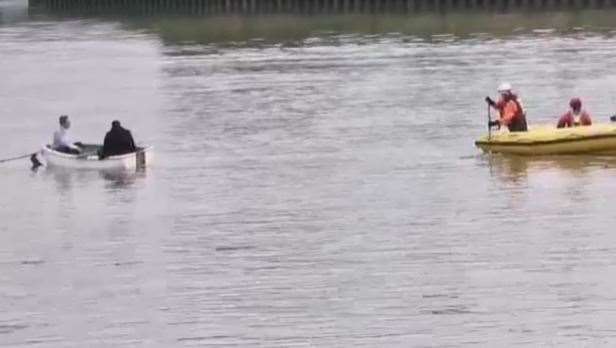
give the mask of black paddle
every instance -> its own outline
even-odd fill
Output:
[[[488,140],[492,139],[491,138],[491,129],[493,126],[493,124],[491,118],[491,106],[493,106],[496,104],[495,103],[490,97],[486,97],[485,100],[487,104],[488,112],[487,111],[488,117]],[[498,124],[498,129],[500,129],[500,124]]]
[[[36,153],[27,154],[10,158],[0,159],[0,163],[4,163],[17,160],[22,159],[29,157],[32,164],[32,170],[36,170],[39,167],[43,165],[38,159],[37,157],[37,153],[35,152]]]
[[[34,170],[39,169],[37,168],[43,165],[40,161],[39,161],[37,157],[37,153],[33,153],[30,157],[30,158],[32,165],[31,169]]]
[[[3,163],[8,162],[25,158],[30,156],[33,154],[24,154],[26,155],[22,155],[9,158],[1,159],[0,158],[0,163]]]
[[[491,108],[489,104],[487,106],[488,124],[488,140],[492,139],[491,138]]]

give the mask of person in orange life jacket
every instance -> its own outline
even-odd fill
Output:
[[[499,111],[500,117],[498,120],[490,121],[489,125],[490,127],[497,126],[507,126],[510,132],[522,132],[527,131],[527,125],[525,113],[520,98],[512,92],[511,84],[507,83],[503,83],[497,88],[501,98],[495,103],[490,97],[486,97],[485,100],[491,107]]]
[[[557,124],[557,128],[573,127],[578,126],[588,126],[592,125],[591,116],[584,110],[582,110],[582,101],[578,98],[572,98],[569,104],[571,109],[560,117]]]

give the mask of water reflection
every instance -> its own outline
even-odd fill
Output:
[[[144,169],[142,170],[132,171],[120,170],[102,170],[98,172],[100,177],[104,179],[106,182],[105,188],[109,189],[120,189],[129,187],[135,184],[137,180],[141,178],[145,178],[146,174],[146,170]]]
[[[66,168],[52,167],[50,168],[43,168],[43,175],[52,177],[55,183],[58,194],[63,195],[69,195],[74,191],[82,191],[87,188],[99,187],[101,183],[99,179],[103,179],[104,188],[108,190],[114,190],[128,188],[134,185],[138,180],[146,177],[146,170],[133,171],[117,170],[83,170]]]
[[[0,3],[0,25],[19,22],[23,21],[28,19],[28,2],[24,0],[2,0]]]
[[[357,35],[364,36],[389,34],[402,36],[407,40],[419,39],[437,43],[452,43],[461,38],[476,39],[525,35],[536,36],[569,33],[584,34],[590,32],[599,32],[612,36],[616,27],[616,13],[612,11],[593,10],[525,13],[492,13],[479,11],[459,13],[431,13],[396,15],[391,14],[371,15],[358,14],[305,16],[284,14],[261,16],[227,15],[202,17],[196,16],[130,16],[120,13],[98,16],[86,13],[66,15],[51,14],[36,8],[30,8],[31,19],[80,19],[85,17],[98,18],[107,21],[119,21],[128,30],[144,30],[155,33],[167,44],[221,44],[231,46],[254,46],[275,44],[284,47],[295,47],[309,43],[310,39],[329,40],[334,43],[340,41],[339,35]],[[14,10],[10,12],[15,19],[25,14]],[[1,13],[17,7],[0,7]],[[0,24],[3,18],[0,14]]]
[[[590,31],[612,35],[616,20],[616,12],[591,10],[578,12],[522,13],[496,14],[483,12],[465,13],[399,15],[332,15],[310,16],[277,15],[269,16],[226,16],[202,18],[196,17],[171,17],[151,19],[121,19],[129,29],[146,29],[158,34],[166,44],[206,44],[215,43],[233,46],[244,45],[256,46],[264,44],[277,44],[283,47],[294,47],[311,43],[306,39],[315,38],[340,44],[347,38],[340,34],[365,36],[373,35],[394,34],[403,36],[405,40],[419,39],[437,43],[452,43],[461,38],[472,39],[485,38],[485,32],[490,37],[517,35],[552,35],[560,33],[586,33]]]
[[[53,167],[46,167],[43,174],[44,175],[52,177],[56,185],[57,193],[61,195],[70,195],[75,190],[90,181],[93,174],[87,171],[70,169],[69,168]]]
[[[538,156],[530,157],[510,155],[492,154],[490,155],[483,155],[479,157],[480,162],[484,162],[481,166],[488,167],[491,176],[507,182],[516,183],[520,183],[527,179],[529,175],[543,171],[556,171],[561,174],[576,177],[583,177],[594,171],[602,169],[616,169],[616,158],[607,156],[590,156],[586,155],[574,156]]]

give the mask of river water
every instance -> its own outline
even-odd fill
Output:
[[[572,96],[580,96],[598,123],[616,111],[616,25],[616,13],[578,13],[400,17],[281,17],[197,19],[63,18],[27,13],[21,1],[0,1],[0,158],[30,153],[49,140],[61,113],[70,114],[75,139],[100,142],[113,119],[120,119],[140,143],[155,145],[157,161],[144,172],[121,174],[43,169],[31,173],[27,160],[0,164],[0,347],[172,347],[195,346],[332,347],[613,346],[616,341],[616,281],[616,248],[614,203],[616,160],[595,157],[523,158],[481,155],[472,141],[486,131],[486,107],[483,100],[502,81],[510,81],[523,98],[531,124],[555,122]]]

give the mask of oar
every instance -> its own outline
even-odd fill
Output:
[[[29,157],[31,161],[33,170],[37,169],[38,167],[42,165],[42,163],[38,160],[37,156],[37,152],[33,153],[31,153],[13,157],[10,158],[0,159],[0,163],[4,163],[17,160],[22,159]]]
[[[489,103],[487,106],[488,124],[488,140],[491,140],[491,108]]]
[[[38,153],[32,153],[34,154],[31,154],[30,158],[32,165],[31,169],[34,171],[39,167],[43,165],[38,159],[37,154]]]
[[[9,158],[1,159],[0,158],[0,163],[3,163],[8,162],[25,158],[30,156],[34,154],[30,153],[28,154],[22,155]]]

